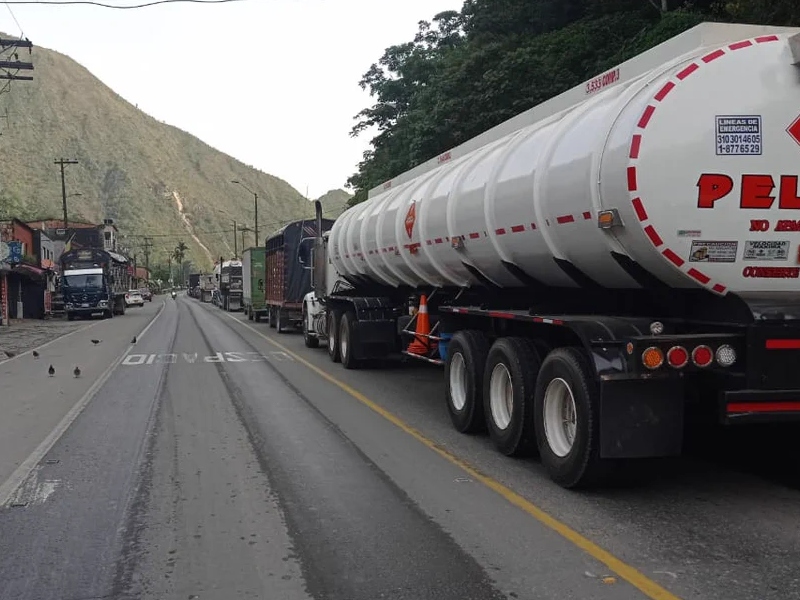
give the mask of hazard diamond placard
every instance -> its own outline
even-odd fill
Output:
[[[791,136],[794,141],[800,145],[800,115],[787,129],[786,128],[787,133]]]

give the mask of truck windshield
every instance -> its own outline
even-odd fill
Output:
[[[63,281],[63,287],[85,289],[102,289],[103,285],[103,276],[100,274],[83,274],[79,275],[72,275],[64,276]]]

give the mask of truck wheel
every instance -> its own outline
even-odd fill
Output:
[[[462,433],[474,433],[484,430],[485,424],[482,396],[483,390],[483,375],[489,348],[488,341],[482,331],[464,330],[456,333],[449,343],[445,367],[446,401],[451,420],[456,430]]]
[[[276,329],[277,333],[281,334],[286,332],[285,327],[285,317],[283,309],[279,307],[277,310],[276,323]]]
[[[340,352],[339,335],[339,325],[341,317],[341,313],[337,310],[329,310],[327,316],[328,354],[332,362],[340,362],[341,358]]]
[[[243,309],[244,314],[247,316],[248,320],[253,321],[254,317],[252,313],[253,312],[249,310],[247,306],[246,305]]]
[[[584,353],[578,348],[569,347],[553,350],[543,362],[537,379],[535,397],[535,430],[542,462],[553,481],[566,488],[576,488],[599,482],[605,474],[608,463],[599,458],[599,391]]]
[[[261,319],[261,313],[258,311],[253,312],[251,309],[251,313],[253,314],[253,318],[256,323],[259,323]]]
[[[303,331],[304,343],[307,348],[319,348],[319,340],[316,336],[312,336],[308,328],[308,316],[306,308],[304,304],[302,311],[302,329]]]
[[[502,453],[508,456],[528,456],[536,452],[536,436],[534,422],[534,399],[537,377],[540,366],[539,356],[531,342],[524,338],[507,337],[497,340],[490,349],[484,373],[484,385],[483,390],[484,408],[489,434],[496,448]]]
[[[268,310],[268,323],[269,327],[274,329],[276,326],[276,313],[274,307],[270,307]]]
[[[75,319],[75,314],[73,313],[67,312],[66,314],[68,322],[69,321],[74,321]]]
[[[360,361],[355,357],[357,348],[359,342],[358,333],[358,322],[356,316],[353,312],[349,310],[342,315],[340,327],[339,336],[339,343],[341,362],[345,369],[355,369],[359,367]]]

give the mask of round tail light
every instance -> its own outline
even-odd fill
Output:
[[[692,360],[695,365],[702,368],[709,366],[712,362],[714,358],[714,354],[710,347],[704,345],[700,345],[695,348],[692,353]]]
[[[724,367],[728,367],[732,366],[735,362],[737,357],[734,348],[729,345],[721,345],[717,350],[716,355],[716,359],[718,364]]]
[[[645,367],[651,370],[654,370],[660,367],[664,362],[664,354],[658,347],[649,347],[642,353],[642,361]]]
[[[667,361],[672,368],[683,368],[689,363],[689,353],[683,346],[674,346],[668,350],[666,357],[667,357]]]

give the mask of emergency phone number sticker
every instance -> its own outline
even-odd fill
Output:
[[[762,125],[761,116],[757,115],[746,116],[725,115],[716,117],[716,155],[762,155]]]

